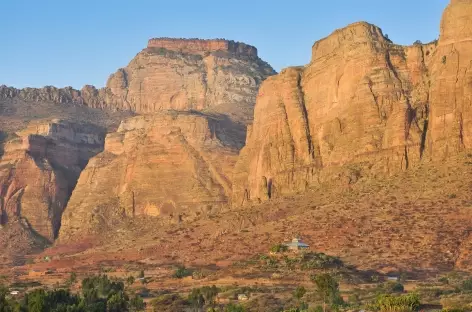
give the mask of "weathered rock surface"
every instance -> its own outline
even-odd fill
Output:
[[[107,86],[106,99],[102,108],[129,110],[139,113],[149,113],[171,109],[182,111],[196,110],[200,111],[207,110],[226,114],[236,120],[244,122],[252,118],[255,99],[260,83],[267,77],[275,73],[269,65],[257,57],[257,51],[254,47],[232,41],[220,40],[165,39],[150,39],[147,49],[141,52],[131,61],[127,67],[119,70],[108,79]]]
[[[302,191],[324,179],[341,175],[335,168],[351,163],[352,170],[346,174],[346,183],[353,183],[361,172],[353,167],[360,166],[369,170],[369,174],[388,174],[405,169],[421,160],[456,152],[465,147],[470,147],[472,113],[470,109],[472,89],[472,73],[470,69],[472,58],[472,31],[468,31],[472,24],[472,0],[451,1],[443,17],[440,41],[424,45],[418,44],[408,47],[395,45],[385,38],[378,27],[365,23],[357,23],[336,31],[328,37],[314,43],[311,63],[304,67],[289,68],[266,80],[260,89],[255,110],[253,126],[248,130],[247,143],[241,154],[235,169],[233,203],[239,205],[251,200],[263,201],[273,197]]]
[[[122,122],[118,131],[107,135],[104,152],[91,159],[86,169],[82,173],[63,216],[60,234],[61,240],[70,240],[82,238],[111,228],[126,217],[145,216],[158,216],[173,222],[177,222],[210,212],[218,211],[227,206],[231,193],[231,173],[239,151],[244,141],[244,130],[237,127],[225,116],[211,116],[199,113],[170,112],[132,118]]]
[[[2,155],[0,163],[0,183],[1,187],[0,198],[0,220],[2,225],[7,225],[15,220],[22,219],[38,234],[51,241],[56,238],[60,227],[62,214],[82,169],[86,166],[88,159],[102,151],[105,134],[105,129],[88,124],[76,124],[65,121],[56,120],[47,124],[33,124],[25,129],[7,137],[2,146]]]
[[[430,121],[432,150],[434,157],[446,157],[466,148],[472,148],[472,0],[452,0],[444,13],[441,23],[441,32],[436,52],[430,66],[431,78],[430,101],[431,106]]]

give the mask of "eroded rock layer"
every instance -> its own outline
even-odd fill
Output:
[[[79,239],[113,227],[114,223],[137,216],[158,216],[173,222],[177,222],[211,212],[218,211],[227,206],[231,193],[231,172],[244,139],[244,130],[235,125],[225,116],[211,116],[198,113],[182,113],[171,112],[132,118],[122,122],[118,131],[107,135],[104,152],[98,155],[91,160],[80,178],[63,216],[60,238],[64,240]]]
[[[418,44],[408,47],[395,45],[386,38],[378,27],[365,23],[357,23],[336,31],[328,37],[314,43],[311,63],[303,67],[285,69],[279,75],[267,78],[260,89],[255,110],[253,126],[249,128],[246,143],[235,169],[233,203],[238,206],[252,200],[263,201],[272,197],[300,192],[324,179],[346,175],[346,183],[353,183],[364,168],[371,174],[388,174],[405,169],[421,160],[444,156],[470,147],[472,135],[471,117],[472,71],[470,71],[472,52],[472,2],[471,0],[452,1],[446,10],[441,25],[441,36],[439,41],[428,44]],[[347,173],[340,173],[336,168],[348,164],[352,164]]]
[[[140,113],[149,113],[171,109],[182,111],[196,110],[200,111],[209,110],[223,113],[239,121],[244,122],[252,118],[255,99],[260,83],[267,77],[275,73],[271,67],[257,57],[257,50],[253,47],[240,43],[223,40],[205,40],[151,39],[148,47],[141,52],[131,61],[127,67],[119,70],[108,79],[105,107],[115,109],[130,110]]]

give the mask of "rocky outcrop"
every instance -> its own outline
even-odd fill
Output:
[[[81,171],[86,165],[89,158],[102,151],[105,134],[105,129],[88,124],[77,124],[59,120],[46,124],[32,124],[27,128],[3,138],[0,166],[0,223],[7,226],[22,219],[21,224],[26,224],[39,235],[51,241],[56,238],[61,224],[61,216]]]
[[[472,0],[452,1],[445,13],[442,23],[440,41],[424,45],[419,43],[409,47],[395,45],[386,38],[378,27],[365,23],[357,23],[336,31],[328,37],[314,43],[311,63],[304,67],[288,68],[276,76],[268,78],[261,87],[258,95],[253,124],[248,131],[247,142],[235,167],[233,203],[238,206],[252,200],[263,201],[273,197],[300,192],[326,179],[343,177],[347,184],[355,182],[364,167],[369,174],[389,174],[405,169],[423,160],[454,153],[469,146],[472,138],[470,131],[472,79],[471,65],[472,49],[468,28],[472,23]],[[343,165],[347,171],[343,173],[338,168]]]
[[[445,10],[441,23],[441,31],[437,49],[430,66],[431,78],[430,100],[431,104],[430,122],[432,150],[434,157],[446,157],[466,148],[472,148],[472,0],[453,0]]]
[[[63,215],[60,239],[66,241],[79,238],[112,228],[114,224],[128,218],[139,216],[150,216],[159,217],[174,222],[191,219],[210,212],[218,211],[227,206],[232,189],[231,172],[244,139],[244,129],[240,129],[224,116],[211,116],[199,113],[169,112],[132,118],[122,122],[118,131],[107,135],[104,152],[93,158],[81,175],[76,188]]]

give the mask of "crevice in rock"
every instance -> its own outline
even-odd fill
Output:
[[[297,81],[297,85],[299,100],[300,106],[301,104],[302,112],[303,116],[306,127],[305,126],[307,141],[308,139],[308,150],[309,154],[312,159],[312,161],[315,157],[314,148],[311,135],[310,124],[307,110],[305,100],[305,96],[302,85],[302,72],[298,73]]]
[[[425,150],[427,137],[429,124],[429,105],[426,105],[425,108],[425,115],[426,117],[423,123],[423,130],[421,135],[420,150],[420,159],[422,159]]]
[[[405,166],[405,170],[408,170],[409,166],[408,150],[408,148],[405,144],[404,150]]]

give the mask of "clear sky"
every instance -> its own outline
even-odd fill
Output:
[[[331,0],[327,1],[311,0],[207,0],[203,1],[187,0],[38,0],[1,0],[0,7],[1,42],[0,47],[0,83],[15,87],[70,86],[80,88],[85,84],[92,84],[98,87],[104,86],[109,75],[127,64],[147,43],[150,37],[173,37],[224,38],[244,42],[257,47],[261,58],[268,62],[278,71],[284,67],[309,63],[311,47],[315,41],[350,23],[363,20],[378,25],[396,43],[407,45],[417,40],[428,42],[438,37],[441,14],[449,0]]]

